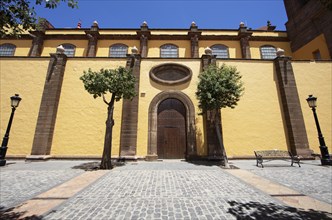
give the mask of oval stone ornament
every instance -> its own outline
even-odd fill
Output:
[[[153,67],[150,71],[150,78],[155,82],[160,84],[169,85],[176,85],[184,83],[190,81],[190,80],[192,76],[192,71],[187,67],[183,65],[173,63],[169,63],[167,64],[163,64]]]

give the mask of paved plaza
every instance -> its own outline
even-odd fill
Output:
[[[51,160],[42,162],[9,161],[7,166],[0,168],[1,187],[0,194],[0,219],[131,219],[258,219],[332,219],[332,168],[320,166],[320,161],[303,161],[301,168],[296,166],[291,167],[289,162],[280,160],[267,163],[264,168],[257,168],[254,160],[229,160],[234,169],[223,169],[218,166],[204,163],[190,163],[178,160],[169,160],[154,162],[128,162],[109,171],[94,170],[89,172],[83,169],[97,164],[97,161],[81,161]]]

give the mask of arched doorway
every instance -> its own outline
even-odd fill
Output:
[[[158,107],[157,126],[157,153],[159,159],[181,159],[185,158],[186,154],[186,109],[183,103],[177,99],[173,98],[169,98],[164,100],[160,103]]]
[[[151,102],[149,108],[149,112],[148,145],[148,154],[146,157],[147,160],[155,160],[159,158],[157,151],[157,143],[158,139],[157,135],[158,123],[158,109],[160,105],[164,100],[171,99],[175,99],[181,102],[185,108],[185,129],[186,139],[185,137],[186,145],[186,153],[185,158],[187,159],[196,157],[197,153],[196,144],[195,116],[195,110],[194,106],[189,97],[185,94],[179,91],[163,91],[155,96]]]

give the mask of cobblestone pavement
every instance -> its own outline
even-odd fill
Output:
[[[203,166],[177,161],[165,161],[163,162],[148,162],[128,163],[124,166],[116,168],[63,204],[45,215],[43,219],[167,219],[264,219],[306,219],[301,217],[309,214],[323,220],[325,215],[313,211],[309,212],[288,207],[266,194],[248,185],[216,166]]]
[[[84,172],[83,170],[75,169],[70,169],[71,167],[81,163],[81,161],[72,161],[74,162],[65,161],[32,162],[16,161],[9,161],[6,166],[0,168],[0,179],[1,183],[0,194],[0,209],[6,209],[17,205],[43,192]]]
[[[236,160],[231,162],[232,164],[242,169],[245,169],[255,174],[278,183],[321,201],[332,204],[332,166],[320,166],[320,160],[312,160],[302,161],[300,169],[296,164],[292,168],[289,161],[278,160],[269,162],[264,164],[264,168],[256,167],[256,162],[253,160]]]
[[[99,179],[58,206],[51,209],[43,215],[32,219],[43,219],[47,220],[60,219],[94,219],[98,220],[111,219],[155,219],[159,220],[168,219],[223,219],[227,220],[238,219],[267,219],[271,220],[282,219],[292,220],[299,219],[331,219],[332,215],[325,212],[314,210],[305,210],[287,206],[280,201],[248,184],[217,166],[198,165],[177,160],[166,160],[162,162],[127,162],[124,166],[118,167],[108,172]],[[0,199],[1,197],[0,219],[8,219],[7,216],[20,216],[20,213],[9,214],[1,211],[1,209],[15,206],[24,201],[33,197],[85,172],[81,169],[72,169],[78,165],[82,168],[90,161],[51,161],[27,163],[23,161],[10,161],[8,166],[0,168],[1,182]],[[331,193],[331,184],[328,180],[331,176],[331,168],[319,166],[316,161],[303,163],[301,168],[289,166],[288,162],[276,161],[263,169],[255,167],[255,161],[238,161],[230,161],[235,166],[265,177],[299,191],[303,190],[306,195],[322,197],[322,195],[327,194],[323,199],[325,202]]]

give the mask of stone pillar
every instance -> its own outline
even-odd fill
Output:
[[[138,116],[139,98],[138,94],[139,94],[140,65],[141,61],[141,55],[137,54],[138,50],[135,46],[132,50],[132,54],[127,55],[127,59],[126,68],[131,69],[133,73],[137,80],[135,87],[135,92],[138,95],[131,100],[123,100],[122,113],[121,129],[120,146],[120,157],[128,159],[136,159],[137,139]]]
[[[199,39],[200,35],[201,37],[201,32],[198,31],[198,28],[194,21],[191,25],[190,27],[190,31],[188,32],[188,36],[190,40],[191,44],[191,58],[199,58],[199,44],[198,46]]]
[[[238,33],[238,38],[239,36],[241,48],[242,58],[247,59],[251,59],[251,54],[250,50],[249,41],[250,38],[253,33],[250,30],[249,32],[246,26],[245,26],[243,22],[241,22],[240,25]]]
[[[27,159],[34,159],[34,156],[41,155],[49,155],[51,151],[54,128],[56,120],[59,101],[67,58],[67,57],[64,53],[64,49],[62,46],[58,46],[56,54],[50,54],[51,56],[43,92],[42,97],[39,113],[37,121],[31,154]]]
[[[34,57],[40,57],[42,52],[45,35],[45,32],[43,31],[34,31],[30,33],[34,36],[33,37],[32,45],[29,52],[29,56]]]
[[[97,45],[99,34],[99,29],[98,24],[95,20],[89,31],[85,31],[87,38],[88,36],[89,43],[88,41],[87,57],[95,57],[96,55],[97,49]]]
[[[145,58],[147,57],[148,47],[148,37],[143,34],[140,37],[140,51],[141,57]]]
[[[141,26],[141,30],[136,32],[140,39],[140,54],[142,58],[146,58],[148,53],[148,39],[150,38],[151,34],[152,33],[148,30],[148,26],[145,20]]]
[[[214,111],[207,111],[204,115],[206,133],[206,137],[208,152],[208,159],[213,160],[213,159],[217,159],[217,160],[221,159],[222,154],[221,150],[219,146],[219,142],[218,137],[216,132],[215,121],[213,120],[217,120],[215,118],[216,112]],[[210,65],[216,65],[216,55],[212,55],[212,51],[209,47],[205,49],[205,53],[206,54],[201,57],[202,61],[202,69],[204,70]],[[220,110],[219,112],[218,110],[219,114],[220,116]]]
[[[313,151],[309,149],[308,139],[306,131],[301,107],[298,93],[295,78],[294,73],[292,68],[291,57],[284,56],[284,51],[279,48],[278,47],[277,56],[274,61],[275,69],[276,67],[277,82],[283,113],[283,118],[285,123],[289,150],[295,155],[300,155],[306,157],[310,157]]]

